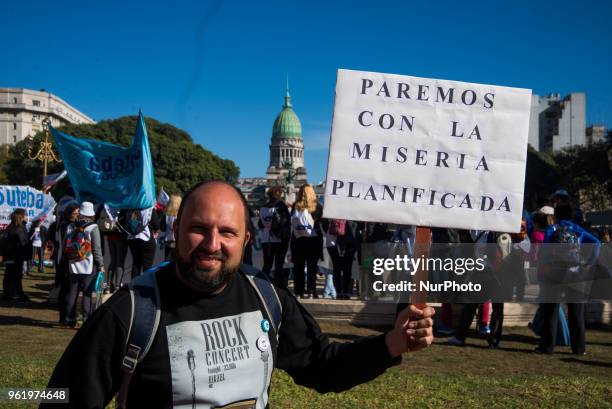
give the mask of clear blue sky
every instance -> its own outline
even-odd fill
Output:
[[[128,1],[81,1],[12,1],[2,4],[2,39],[0,43],[0,86],[45,88],[97,120],[135,114],[140,107],[145,114],[188,131],[197,143],[240,165],[242,177],[265,175],[272,124],[282,105],[286,73],[289,77],[294,108],[301,119],[306,148],[305,158],[310,181],[324,180],[337,67],[530,88],[537,94],[580,92],[587,93],[587,123],[603,122],[612,129],[612,1],[415,2],[357,1],[292,2]]]

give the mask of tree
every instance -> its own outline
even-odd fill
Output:
[[[530,144],[528,147],[524,193],[525,197],[524,201],[525,209],[531,210],[536,208],[541,205],[542,201],[549,196],[558,188],[559,182],[559,175],[555,161],[551,156],[546,153],[536,151]]]
[[[163,187],[166,192],[182,194],[198,181],[213,180],[235,181],[239,175],[239,169],[233,161],[221,158],[194,142],[188,133],[169,124],[162,123],[152,118],[145,118],[154,167],[155,183],[157,188]],[[129,146],[135,134],[138,116],[127,116],[116,119],[100,121],[96,124],[69,124],[58,129],[63,132],[81,138],[101,140],[122,146]],[[21,141],[0,154],[0,184],[25,184],[39,188],[41,184],[42,166],[40,162],[24,159],[27,148],[25,142]],[[48,173],[60,172],[63,168],[63,164],[50,164]],[[67,187],[65,181],[53,191],[54,195],[61,196]],[[34,138],[37,145],[40,141],[43,134],[39,133]]]
[[[530,145],[528,150],[525,189],[525,205],[527,209],[534,209],[541,204],[542,199],[546,198],[559,188],[566,189],[583,211],[596,211],[607,210],[612,207],[612,145],[608,142],[600,142],[584,146],[574,146],[551,154],[535,151]]]
[[[584,146],[574,146],[555,153],[554,157],[559,175],[559,185],[565,187],[574,197],[579,199],[579,203],[585,211],[596,210],[608,210],[612,205],[612,144],[605,142],[600,142]]]

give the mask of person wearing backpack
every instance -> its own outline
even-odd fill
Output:
[[[131,279],[134,279],[148,269],[152,267],[154,261],[156,250],[155,234],[160,230],[160,224],[157,212],[152,208],[147,209],[128,209],[120,211],[119,220],[120,224],[127,234],[128,245],[132,256],[132,262]]]
[[[92,302],[90,288],[92,281],[96,279],[98,272],[105,273],[104,261],[101,246],[101,238],[98,225],[94,222],[95,214],[93,203],[89,202],[84,202],[80,204],[78,220],[67,228],[63,251],[68,264],[69,276],[69,286],[65,301],[66,318],[64,324],[75,329],[77,325],[76,308],[79,292],[83,291],[83,322],[89,317]]]
[[[291,227],[290,223],[290,214],[286,204],[281,200],[283,192],[281,187],[277,186],[273,186],[267,191],[268,201],[264,206],[260,208],[258,225],[262,231],[261,239],[263,254],[263,263],[262,272],[269,275],[273,265],[275,267],[273,281],[277,286],[288,286],[288,275],[284,273],[284,262],[286,254],[288,250]]]
[[[297,297],[304,298],[318,298],[316,291],[316,276],[318,272],[318,260],[323,258],[322,250],[323,244],[323,240],[320,222],[322,214],[322,207],[318,202],[314,188],[310,185],[306,184],[301,186],[298,192],[291,217],[292,231],[291,243],[292,259],[294,266],[294,290]],[[307,280],[306,295],[304,286],[305,270],[306,266]]]
[[[48,388],[69,388],[70,406],[77,408],[104,408],[115,397],[118,408],[238,407],[247,408],[267,408],[273,388],[271,381],[274,369],[283,369],[297,383],[322,393],[343,391],[372,380],[400,362],[402,353],[422,350],[433,342],[432,325],[433,308],[411,306],[401,312],[393,328],[380,335],[360,338],[344,343],[330,341],[312,316],[287,289],[273,285],[266,276],[256,269],[241,263],[249,236],[247,203],[241,191],[224,182],[208,182],[195,185],[185,195],[175,226],[177,243],[175,260],[155,267],[112,295],[81,328],[59,360],[48,383]],[[42,403],[40,408],[54,408],[54,403]]]
[[[554,208],[555,224],[546,228],[544,243],[539,252],[540,261],[539,266],[540,270],[539,275],[541,296],[546,302],[564,296],[559,291],[563,283],[570,281],[587,281],[589,273],[598,260],[601,244],[599,239],[572,221],[575,216],[571,205],[567,203],[561,203]],[[543,324],[540,340],[536,349],[536,353],[552,354],[554,350],[557,331],[560,303],[542,302],[539,307]],[[573,354],[582,355],[586,354],[585,304],[581,302],[567,302],[571,349]],[[588,258],[584,259],[585,252],[589,254]]]
[[[110,258],[104,291],[104,293],[111,293],[122,286],[125,272],[125,262],[128,250],[127,234],[120,227],[117,219],[118,215],[116,209],[103,205],[97,223],[102,234],[106,236],[106,240],[108,245],[108,251]]]
[[[59,323],[63,325],[66,319],[67,313],[65,310],[67,294],[70,286],[70,276],[67,259],[64,256],[64,247],[67,231],[69,226],[78,220],[79,212],[79,206],[77,202],[73,201],[64,204],[61,209],[58,209],[58,218],[55,223],[50,226],[50,236],[54,242],[53,258],[56,270],[55,275],[54,286],[59,289],[57,296],[57,302],[59,317]]]

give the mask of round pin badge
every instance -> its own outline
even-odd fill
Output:
[[[267,336],[262,336],[258,338],[256,344],[258,349],[262,352],[266,351],[269,347],[269,342]]]
[[[267,319],[263,319],[261,322],[261,327],[264,332],[269,332],[270,328],[270,323]]]

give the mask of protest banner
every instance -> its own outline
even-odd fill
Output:
[[[326,182],[324,217],[436,227],[461,228],[513,232],[519,232],[522,212],[531,94],[531,90],[488,85],[339,69],[338,76]]]
[[[139,113],[137,124],[136,134],[130,147],[122,147],[109,143],[96,140],[81,139],[62,133],[50,126],[50,129],[62,158],[78,202],[88,201],[108,204],[113,207],[121,209],[141,209],[153,207],[156,201],[152,159],[143,114]]]
[[[29,186],[18,186],[0,185],[0,230],[5,228],[10,222],[10,215],[17,208],[25,209],[28,223],[40,219],[44,220],[43,225],[48,228],[54,219],[53,213],[56,203],[52,196]]]

